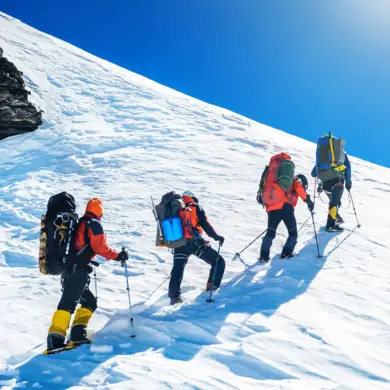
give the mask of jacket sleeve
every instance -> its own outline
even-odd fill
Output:
[[[206,215],[204,210],[199,205],[196,207],[197,217],[200,225],[204,230],[208,236],[214,239],[218,236],[211,224],[209,222]]]
[[[90,224],[90,228],[88,234],[90,240],[90,244],[94,253],[105,258],[109,260],[115,259],[118,255],[117,251],[114,250],[109,247],[106,241],[106,237],[104,233],[103,228],[101,224],[98,220],[92,220]]]
[[[318,177],[318,175],[317,166],[314,166],[313,170],[312,168],[311,176],[314,177]]]
[[[344,164],[346,168],[346,174],[345,172],[346,182],[349,183],[351,182],[351,173],[352,175],[351,169],[351,165],[347,154],[345,154],[345,160]]]
[[[306,201],[308,196],[303,186],[296,180],[294,180],[293,184],[294,190],[303,201]]]

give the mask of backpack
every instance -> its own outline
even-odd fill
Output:
[[[273,205],[280,201],[279,197],[277,196],[277,192],[287,192],[292,189],[295,171],[295,165],[288,154],[284,153],[281,153],[272,157],[269,164],[265,169],[263,173],[259,191],[264,205],[269,206]]]
[[[39,259],[39,269],[42,274],[49,275],[60,275],[66,270],[70,256],[74,254],[74,247],[76,235],[75,233],[78,225],[78,217],[76,213],[76,206],[74,197],[66,192],[63,192],[51,197],[48,202],[46,214],[41,216],[40,244]]]
[[[163,240],[163,245],[169,248],[178,248],[186,245],[189,239],[193,238],[194,234],[191,219],[191,209],[185,206],[185,204],[181,196],[172,191],[163,196],[160,203],[155,208],[155,215],[158,222],[158,228]],[[161,239],[157,241],[156,245],[161,247]]]
[[[321,137],[320,137],[317,143],[316,160],[316,165],[319,178],[322,182],[330,180],[344,175],[344,172],[346,168],[344,164],[345,162],[345,139],[337,139],[330,133]]]

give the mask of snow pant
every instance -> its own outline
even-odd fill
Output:
[[[71,342],[81,342],[86,340],[86,328],[91,317],[97,306],[97,301],[95,297],[89,289],[90,278],[89,275],[92,271],[91,266],[78,264],[71,273],[64,273],[61,278],[62,288],[62,296],[56,311],[53,316],[51,326],[48,331],[47,346],[48,350],[62,347],[64,344],[67,330],[70,324],[71,316],[74,312],[78,303],[81,303],[81,306],[76,312],[73,320],[70,337]]]
[[[68,274],[68,273],[63,274],[61,279],[62,285],[62,296],[57,308],[59,310],[63,310],[68,311],[73,314],[78,303],[80,303],[82,307],[86,308],[93,312],[97,309],[97,302],[95,297],[89,289],[90,278],[89,275],[92,271],[91,265],[77,265],[73,273]]]
[[[343,194],[344,188],[344,180],[338,178],[333,180],[324,182],[323,184],[323,188],[328,197],[330,202],[329,205],[327,221],[326,228],[327,229],[334,227],[339,216],[338,210],[341,205],[341,199]]]
[[[282,255],[287,255],[292,254],[297,242],[297,225],[294,210],[294,208],[291,204],[285,203],[282,208],[282,209],[270,211],[268,214],[268,225],[267,232],[263,240],[261,247],[260,254],[260,258],[265,260],[269,260],[270,251],[274,237],[275,239],[277,229],[281,221],[283,221],[288,231],[288,237],[282,251]]]
[[[219,287],[225,270],[225,261],[220,254],[217,262],[218,253],[203,240],[194,240],[188,242],[185,246],[174,249],[173,256],[173,268],[172,268],[168,294],[170,298],[177,298],[180,296],[181,292],[180,286],[183,278],[184,270],[190,256],[194,255],[203,260],[208,264],[212,266],[211,267],[207,283],[213,283],[214,286]],[[214,271],[215,273],[215,278],[213,281]]]

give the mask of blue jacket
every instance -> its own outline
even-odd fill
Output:
[[[344,164],[346,168],[345,173],[345,177],[346,183],[351,183],[351,165],[347,154],[345,152],[345,160]],[[312,178],[313,177],[318,177],[317,166],[315,165],[311,173]]]

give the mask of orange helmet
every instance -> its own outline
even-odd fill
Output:
[[[99,198],[95,197],[89,200],[87,204],[86,211],[87,212],[94,214],[97,218],[101,218],[103,214],[104,210],[102,203],[102,202]]]

